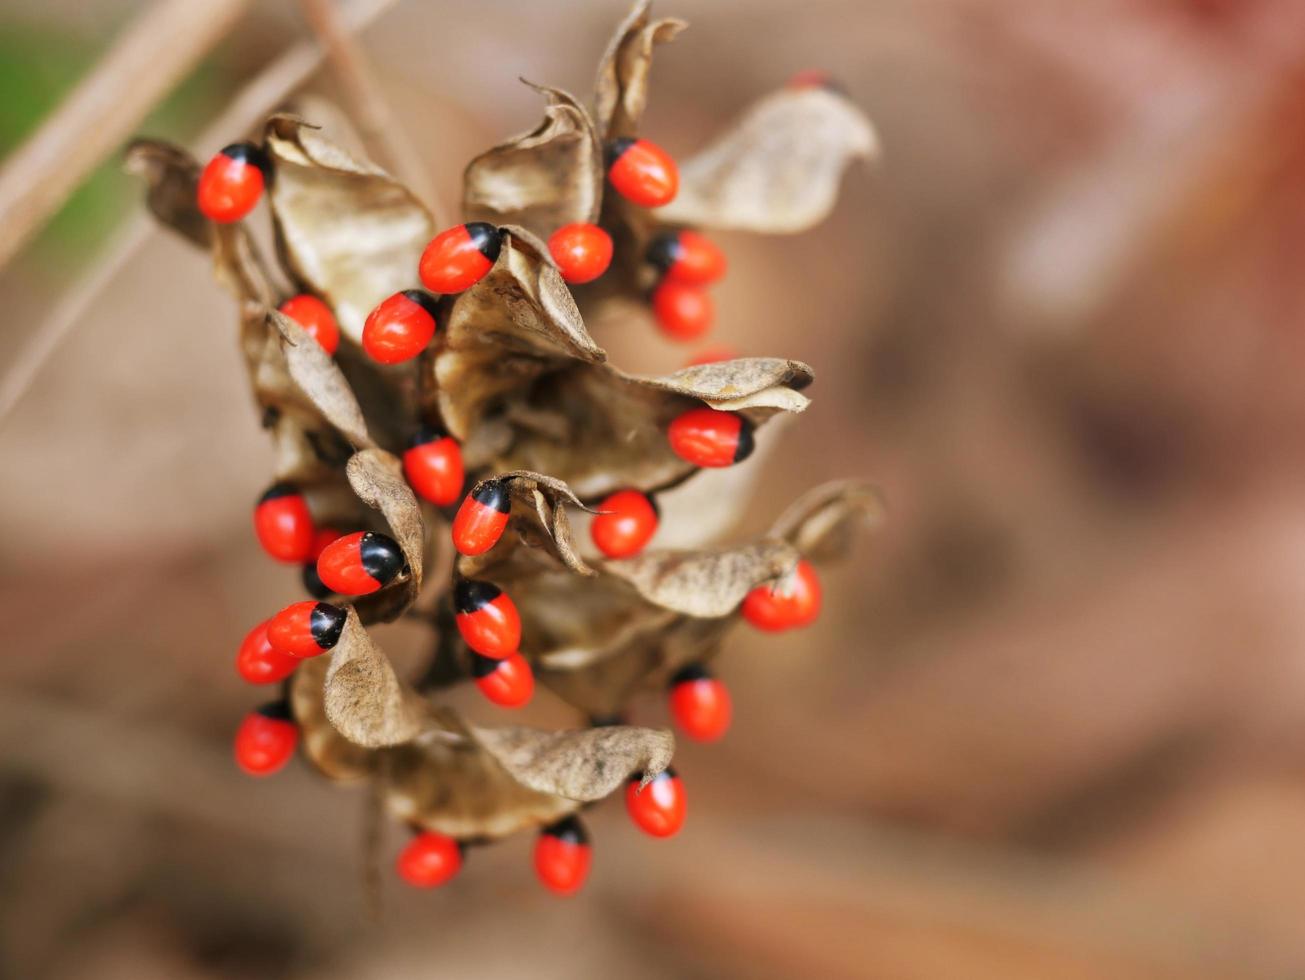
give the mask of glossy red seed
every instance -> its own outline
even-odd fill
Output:
[[[308,558],[309,561],[315,562],[325,548],[336,540],[343,536],[343,532],[335,528],[329,527],[323,527],[316,532]]]
[[[398,364],[418,356],[429,344],[436,332],[436,322],[428,309],[400,291],[389,297],[372,310],[365,323],[362,338],[363,347],[372,358],[382,364]]]
[[[440,233],[428,244],[419,262],[419,277],[427,288],[437,293],[458,293],[472,286],[487,274],[494,263],[484,250],[497,257],[500,241],[496,230],[480,222],[455,226]]]
[[[705,348],[685,362],[685,367],[691,367],[737,359],[740,355],[734,348],[723,345]]]
[[[739,415],[704,407],[690,410],[677,417],[668,428],[668,439],[673,452],[686,461],[701,467],[727,467],[747,457],[752,449],[750,425]]]
[[[625,800],[628,814],[636,825],[651,836],[660,837],[670,837],[677,833],[683,825],[686,813],[686,798],[681,780],[668,769],[641,790],[637,778],[626,784]]]
[[[461,496],[465,478],[461,450],[458,442],[449,436],[426,432],[414,438],[414,444],[403,454],[403,465],[406,478],[418,495],[438,506],[449,506]]]
[[[678,171],[673,158],[660,147],[648,140],[638,139],[623,147],[612,147],[615,157],[608,170],[608,179],[616,191],[636,205],[651,208],[662,206],[673,200],[678,190]]]
[[[345,619],[345,611],[338,607],[312,600],[306,600],[291,604],[276,614],[268,624],[267,633],[268,639],[275,650],[292,657],[307,658],[318,656],[338,643]]]
[[[243,720],[236,733],[234,741],[234,753],[237,764],[248,774],[256,776],[265,776],[273,774],[283,768],[294,754],[299,738],[298,726],[291,720],[280,717],[270,717],[260,710],[249,713]]]
[[[395,866],[398,874],[408,885],[421,888],[433,888],[444,884],[456,876],[462,866],[462,853],[457,841],[443,834],[426,831],[414,836],[398,855]]]
[[[278,310],[297,323],[330,355],[334,355],[338,348],[340,339],[339,327],[333,312],[321,299],[308,294],[300,294],[282,303]]]
[[[695,340],[705,335],[714,323],[714,305],[709,294],[700,287],[667,278],[655,288],[652,295],[652,309],[657,323],[662,332],[672,339],[679,341]]]
[[[261,169],[249,159],[230,155],[228,151],[239,150],[235,145],[214,156],[205,167],[200,176],[197,187],[197,204],[201,212],[212,221],[223,223],[239,221],[252,211],[262,196],[266,180]]]
[[[467,495],[454,518],[451,530],[452,541],[460,554],[471,556],[479,555],[491,550],[501,537],[510,517],[510,499],[506,486],[496,481],[489,481],[481,484]]]
[[[695,740],[707,742],[718,740],[728,729],[732,719],[732,703],[728,690],[720,680],[709,676],[700,676],[679,680],[672,685],[669,697],[671,713],[676,723],[684,733]]]
[[[551,833],[546,830],[540,834],[536,842],[533,857],[537,877],[549,890],[561,896],[573,895],[581,889],[587,878],[592,864],[592,848],[588,843]]]
[[[473,651],[489,658],[502,659],[518,651],[521,637],[521,621],[516,607],[509,596],[489,583],[464,580],[457,583],[454,594],[455,622],[462,638]]]
[[[628,557],[641,551],[654,535],[659,523],[657,511],[648,497],[635,490],[622,490],[608,496],[596,508],[600,512],[590,523],[591,536],[596,546],[607,557],[615,559]]]
[[[523,706],[531,700],[534,690],[533,670],[522,655],[514,652],[501,659],[497,659],[474,655],[478,660],[486,662],[485,666],[490,668],[488,673],[481,674],[477,671],[475,682],[477,687],[490,702],[501,707],[514,708]]]
[[[312,516],[302,495],[289,485],[277,485],[270,489],[255,507],[253,520],[256,536],[265,552],[279,561],[290,563],[301,563],[307,560],[312,549],[316,531]]]
[[[298,658],[283,653],[274,648],[268,638],[267,630],[271,620],[266,620],[250,630],[240,645],[236,660],[237,671],[244,680],[252,684],[266,684],[279,682],[292,674],[299,662]]]
[[[772,632],[808,625],[816,619],[821,608],[822,594],[820,583],[814,567],[807,560],[800,560],[797,565],[791,579],[756,587],[747,594],[741,608],[743,617],[756,628]]]
[[[552,257],[565,281],[570,284],[583,284],[593,281],[605,273],[611,262],[613,251],[612,239],[607,232],[597,225],[586,223],[570,223],[559,228],[549,237],[548,246]]]
[[[721,279],[727,271],[727,260],[723,251],[704,235],[690,229],[685,229],[678,233],[674,260],[665,273],[667,278],[692,285],[705,285]]]

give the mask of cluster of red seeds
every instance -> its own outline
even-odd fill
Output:
[[[254,511],[255,532],[265,552],[279,561],[303,565],[304,586],[314,599],[291,604],[247,633],[237,652],[237,672],[252,685],[285,682],[302,659],[320,655],[338,644],[347,616],[346,608],[320,600],[335,596],[362,596],[383,588],[406,568],[400,545],[382,533],[317,528],[304,497],[290,484],[276,484],[262,495]],[[388,365],[406,362],[425,351],[438,329],[438,296],[459,293],[480,281],[496,263],[503,242],[499,228],[472,221],[440,232],[423,251],[417,272],[423,287],[394,293],[369,313],[362,335],[363,348],[377,362]],[[513,600],[490,582],[460,578],[454,585],[455,622],[474,659],[472,671],[477,688],[493,703],[511,709],[528,703],[535,688],[530,664],[520,655],[521,621]],[[650,300],[658,325],[677,340],[697,340],[709,330],[715,313],[705,287],[725,275],[726,257],[707,237],[687,229],[656,236],[644,257],[660,274]],[[244,143],[227,146],[206,165],[198,185],[198,207],[216,222],[240,221],[254,209],[272,176],[271,163],[259,147]],[[698,467],[727,467],[748,457],[753,448],[752,424],[742,416],[701,406],[673,419],[666,432],[672,452]],[[649,140],[619,139],[607,147],[607,177],[613,189],[639,207],[659,207],[672,201],[678,188],[678,172],[670,155]],[[403,456],[404,474],[418,496],[442,508],[461,497],[466,481],[459,442],[437,428],[421,426]],[[679,728],[691,738],[711,742],[726,733],[733,713],[729,691],[702,665],[690,665],[671,678],[668,706]],[[627,558],[640,552],[658,531],[659,513],[653,497],[628,488],[601,501],[590,527],[595,546],[609,559]],[[297,748],[299,731],[284,698],[247,714],[235,737],[236,762],[248,773],[261,777],[282,769]],[[820,609],[820,585],[811,566],[803,560],[785,583],[754,589],[742,605],[742,616],[761,630],[781,630],[811,623]],[[581,821],[573,815],[540,831],[533,859],[540,880],[557,894],[570,895],[582,887],[591,863],[590,839]],[[507,484],[490,479],[465,496],[452,525],[453,544],[462,555],[481,555],[494,547],[507,526],[511,505]],[[576,223],[560,227],[549,237],[549,250],[565,282],[582,285],[603,276],[612,262],[612,238],[596,224]],[[626,787],[625,802],[632,821],[652,837],[672,837],[685,822],[686,798],[681,779],[669,768],[641,789],[637,774]],[[450,880],[461,868],[465,847],[453,838],[424,830],[416,834],[398,856],[396,871],[410,885],[433,888]],[[332,309],[318,297],[301,293],[279,307],[333,356],[341,335]],[[701,352],[690,364],[733,358],[735,353],[723,348]]]

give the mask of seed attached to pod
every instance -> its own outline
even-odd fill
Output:
[[[593,518],[590,526],[591,536],[596,546],[606,557],[616,559],[632,556],[642,550],[654,535],[658,527],[659,517],[655,503],[651,498],[635,490],[622,490],[608,496],[597,507],[599,514]]]
[[[430,426],[423,425],[412,438],[403,456],[403,465],[406,478],[416,493],[424,499],[438,506],[449,506],[460,497],[465,480],[460,444],[450,436]]]
[[[571,223],[558,228],[548,239],[549,251],[565,282],[569,284],[582,284],[590,282],[602,276],[609,267],[613,252],[613,245],[610,235],[599,226],[588,223]]]
[[[621,138],[610,142],[607,148],[608,180],[616,191],[628,200],[641,207],[654,208],[670,203],[677,194],[679,181],[677,167],[672,157],[659,146],[646,139]]]
[[[533,672],[529,664],[518,651],[500,659],[472,653],[472,671],[477,687],[489,701],[499,706],[509,708],[521,707],[530,701],[534,690]]]
[[[266,490],[259,500],[254,512],[254,526],[257,538],[267,554],[282,562],[299,563],[307,560],[313,546],[316,529],[305,499],[293,484],[278,483]]]
[[[703,288],[674,280],[668,279],[660,283],[652,293],[652,309],[658,326],[662,332],[672,339],[679,341],[698,340],[710,330],[715,318],[714,304],[710,296]]]
[[[382,364],[398,364],[418,356],[428,345],[433,338],[437,328],[437,300],[431,294],[419,289],[411,289],[393,294],[371,311],[365,323],[362,336],[363,347],[372,358]]]
[[[686,815],[686,802],[683,784],[673,769],[669,768],[656,776],[647,786],[640,789],[641,774],[634,775],[626,785],[625,800],[628,814],[636,825],[651,836],[660,837],[671,837],[681,829]]]
[[[266,620],[252,628],[240,644],[236,660],[237,671],[244,680],[252,684],[266,684],[279,682],[292,674],[299,662],[297,658],[284,654],[273,647],[268,638],[267,630],[271,620]]]
[[[490,271],[500,254],[502,242],[501,231],[486,222],[471,222],[442,231],[428,244],[419,262],[419,276],[426,288],[437,293],[455,293],[463,291],[478,282]]]
[[[317,571],[317,559],[327,546],[342,536],[342,532],[334,528],[322,528],[317,531],[312,549],[302,569],[302,580],[305,590],[316,599],[326,599],[336,593],[323,583]]]
[[[682,459],[697,466],[714,468],[730,466],[747,458],[754,449],[753,424],[741,415],[700,407],[685,412],[672,421],[668,429],[668,437],[672,451]]]
[[[732,704],[728,689],[702,665],[692,665],[681,670],[672,678],[669,694],[670,709],[677,725],[692,739],[708,742],[718,740],[728,730],[732,717]]]
[[[226,223],[238,221],[252,211],[260,199],[271,175],[270,162],[261,149],[250,143],[230,144],[212,158],[202,172],[197,185],[197,204],[201,212],[212,221]]]
[[[444,884],[457,875],[463,864],[462,848],[454,838],[430,831],[416,833],[396,858],[396,871],[407,884],[420,888],[433,888]]]
[[[774,583],[759,586],[748,593],[741,606],[742,615],[753,627],[770,632],[776,632],[808,625],[817,618],[821,607],[822,593],[820,582],[814,567],[807,560],[800,560],[791,575]]]
[[[395,540],[385,535],[372,532],[355,532],[336,539],[323,550],[317,561],[318,576],[326,587],[339,594],[354,596],[372,594],[390,583],[403,569],[405,560],[402,550]]]
[[[663,278],[692,285],[706,285],[721,279],[727,270],[727,260],[721,249],[705,236],[689,228],[678,231],[662,234],[655,237],[648,247],[646,255],[648,261],[661,272]]]
[[[286,607],[274,616],[268,625],[267,634],[272,647],[283,654],[300,658],[313,657],[333,648],[339,641],[348,614],[345,609],[324,602],[302,601]]]
[[[460,554],[471,556],[480,555],[490,550],[499,541],[508,522],[511,508],[510,494],[505,481],[491,480],[482,483],[465,498],[454,519],[451,532],[453,543]]]
[[[234,737],[234,753],[237,764],[247,773],[254,776],[268,776],[282,769],[294,754],[299,738],[299,729],[290,712],[287,703],[283,700],[266,704],[245,716]]]
[[[582,822],[576,816],[570,816],[543,829],[537,839],[534,851],[534,865],[538,878],[548,889],[561,896],[573,895],[582,887],[590,871],[592,852],[588,834]]]
[[[521,624],[518,611],[511,599],[496,586],[486,581],[465,579],[457,581],[454,590],[455,623],[463,639],[474,652],[489,658],[502,659],[518,651],[521,637]]]
[[[318,297],[307,294],[300,294],[280,304],[279,311],[300,325],[308,334],[314,338],[328,355],[334,355],[338,349],[340,338],[338,323],[331,309]]]

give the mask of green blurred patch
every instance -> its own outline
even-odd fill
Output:
[[[9,153],[48,115],[102,55],[115,31],[99,37],[81,37],[52,25],[16,24],[0,20],[0,125],[0,156]],[[58,276],[68,266],[77,264],[100,243],[129,210],[139,205],[139,183],[121,172],[119,154],[114,154],[92,173],[33,242],[30,255],[42,270]],[[207,62],[190,75],[141,123],[140,132],[184,142],[194,136],[214,112],[227,86],[223,73]]]

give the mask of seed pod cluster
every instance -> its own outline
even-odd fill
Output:
[[[576,894],[590,875],[594,850],[579,807],[621,791],[631,822],[652,837],[671,838],[684,828],[687,803],[669,732],[614,721],[643,711],[640,691],[662,691],[666,716],[686,737],[710,743],[727,735],[735,706],[710,662],[740,619],[766,632],[810,626],[822,606],[815,564],[842,552],[857,523],[879,516],[878,495],[861,483],[832,484],[800,500],[760,539],[687,551],[658,549],[665,499],[751,456],[770,417],[805,410],[812,369],[798,361],[702,350],[683,370],[659,377],[617,369],[585,325],[632,301],[646,304],[663,335],[682,342],[706,336],[715,318],[708,288],[726,274],[726,256],[700,227],[796,232],[823,217],[846,162],[873,149],[872,130],[848,99],[821,84],[793,84],[761,101],[718,141],[680,164],[639,130],[654,46],[675,36],[682,22],[652,19],[642,0],[619,27],[601,63],[591,110],[562,90],[535,87],[546,103],[543,124],[476,157],[466,169],[462,222],[441,230],[414,195],[335,132],[285,113],[270,117],[259,140],[228,146],[201,169],[181,149],[139,141],[128,156],[156,185],[149,201],[194,202],[155,214],[212,252],[219,282],[239,300],[240,340],[254,397],[275,446],[274,481],[254,505],[254,536],[271,559],[297,567],[299,594],[276,597],[258,626],[232,625],[238,676],[252,685],[284,684],[284,696],[249,713],[236,731],[235,760],[250,775],[271,775],[300,751],[318,773],[341,782],[369,779],[414,832],[395,858],[396,877],[417,888],[439,887],[458,876],[471,848],[521,831],[535,833],[534,870],[543,887],[560,896]],[[484,694],[487,713],[520,709],[544,691],[577,709],[577,729],[559,732],[478,725],[438,703],[441,690],[465,682]],[[367,627],[407,614],[432,626],[430,668],[417,684],[398,675]],[[285,275],[267,269],[244,223],[266,202]],[[567,513],[588,515],[587,546],[579,546]],[[819,165],[797,165],[819,149]]]

